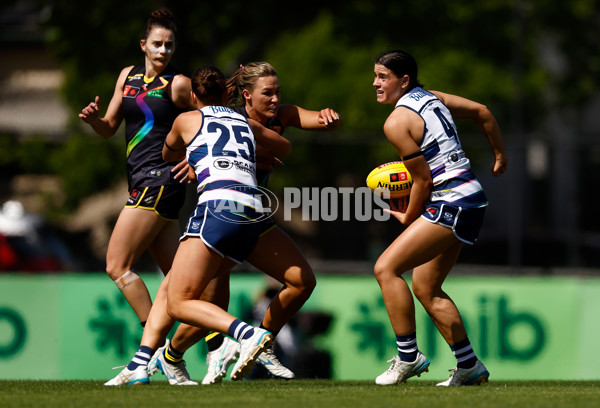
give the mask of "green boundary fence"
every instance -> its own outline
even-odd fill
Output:
[[[491,379],[550,380],[600,380],[600,350],[597,346],[600,330],[597,316],[600,309],[600,278],[451,276],[444,287],[457,303],[463,315],[474,348],[491,372]],[[4,275],[0,277],[0,379],[109,379],[117,373],[110,368],[127,363],[139,345],[141,330],[135,316],[116,287],[105,275]],[[346,380],[372,380],[387,368],[386,360],[395,354],[395,341],[375,278],[367,276],[318,276],[318,286],[301,313],[320,312],[331,316],[331,322],[324,332],[301,340],[300,355],[320,352],[319,356],[330,356],[332,378]],[[421,307],[417,305],[418,342],[420,348],[431,360],[430,372],[421,378],[431,380],[443,379],[455,364],[452,354]],[[231,280],[231,310],[234,314],[246,316],[259,294],[268,284],[264,275],[234,275]],[[187,366],[193,378],[202,379],[206,369],[205,360],[206,346],[200,343],[186,354]],[[150,275],[143,277],[154,294],[161,277]]]

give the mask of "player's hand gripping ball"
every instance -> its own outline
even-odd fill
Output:
[[[396,198],[408,196],[410,193],[413,182],[412,178],[402,161],[396,161],[380,165],[380,166],[371,171],[367,177],[366,182],[367,186],[372,190],[389,190],[390,194],[390,198]]]

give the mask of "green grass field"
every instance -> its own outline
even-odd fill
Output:
[[[116,408],[123,407],[157,408],[176,407],[205,407],[224,408],[229,407],[300,408],[323,407],[330,408],[353,407],[421,407],[425,408],[446,407],[490,408],[523,407],[557,408],[600,407],[600,382],[517,382],[493,381],[480,387],[461,387],[447,388],[435,387],[435,382],[423,381],[410,381],[405,384],[387,387],[376,386],[371,382],[359,382],[320,380],[298,380],[287,382],[272,380],[228,382],[212,386],[174,387],[162,381],[143,386],[104,387],[102,382],[90,381],[0,381],[0,407],[40,407],[49,408],[88,407]]]

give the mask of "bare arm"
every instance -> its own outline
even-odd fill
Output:
[[[173,102],[178,108],[183,109],[191,109],[195,108],[193,105],[191,97],[191,80],[187,77],[181,74],[174,77],[171,87],[171,97]]]
[[[191,96],[191,82],[189,78],[180,74],[174,77],[170,87],[171,99],[177,108],[186,109],[192,109],[194,108]],[[193,174],[195,178],[194,170],[189,166],[185,157],[180,162],[173,167],[172,172],[176,173],[174,177],[182,183],[194,179],[190,176]]]
[[[340,128],[342,125],[342,118],[337,112],[330,108],[326,108],[319,111],[313,111],[305,109],[295,105],[280,105],[278,116],[284,127],[291,126],[305,130],[334,130]]]
[[[94,102],[83,108],[79,116],[83,121],[89,124],[98,134],[104,138],[109,138],[115,134],[123,119],[122,100],[124,84],[128,74],[132,67],[127,67],[122,70],[116,83],[114,92],[104,117],[100,118],[100,99],[96,95]]]
[[[201,127],[202,121],[202,116],[200,112],[196,111],[183,113],[176,118],[172,126],[171,130],[167,135],[163,146],[162,155],[164,160],[171,162],[183,160],[186,156],[186,152],[185,148],[187,143],[193,138],[197,130]],[[198,115],[200,119],[198,122]]]
[[[283,164],[270,150],[257,143],[256,148],[256,163],[257,169],[261,169],[269,172],[270,173],[274,173],[274,166],[282,166]]]
[[[420,147],[415,140],[423,135],[424,123],[420,116],[414,112],[404,108],[397,108],[391,114],[384,125],[384,131],[387,138],[396,149],[401,157],[416,153],[420,151]],[[433,183],[429,166],[424,157],[421,155],[404,162],[413,180],[408,206],[405,212],[399,211],[389,211],[404,225],[409,225],[420,216],[427,201],[430,195]]]
[[[276,156],[284,156],[291,153],[292,147],[290,142],[276,132],[263,126],[253,119],[247,119],[255,136],[256,143],[268,149]]]
[[[492,113],[485,105],[454,95],[447,94],[437,91],[430,91],[435,95],[446,105],[455,118],[465,118],[474,120],[480,131],[485,137],[494,155],[494,161],[490,167],[493,175],[498,176],[502,175],[506,170],[508,161],[500,128]]]

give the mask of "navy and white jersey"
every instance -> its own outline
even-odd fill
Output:
[[[488,206],[488,202],[481,185],[471,170],[470,163],[463,150],[459,139],[457,130],[450,112],[440,99],[433,94],[421,88],[417,87],[403,95],[394,107],[404,107],[412,110],[421,116],[425,125],[423,137],[420,147],[431,171],[433,186],[430,197],[431,202],[443,201],[460,207],[475,208]]]
[[[198,181],[199,204],[214,200],[223,200],[251,207],[257,211],[262,212],[262,205],[257,188],[255,156],[256,143],[253,132],[245,117],[235,112],[231,108],[220,106],[208,106],[198,110],[203,114],[202,126],[194,138],[186,147],[186,154],[189,165],[194,168]]]
[[[275,117],[268,120],[265,127],[274,131],[280,135],[282,135],[285,129],[278,116]],[[271,174],[266,170],[258,168],[257,171],[257,180],[260,186],[266,187]],[[233,106],[232,109],[247,118],[250,117],[245,108],[245,106]]]

